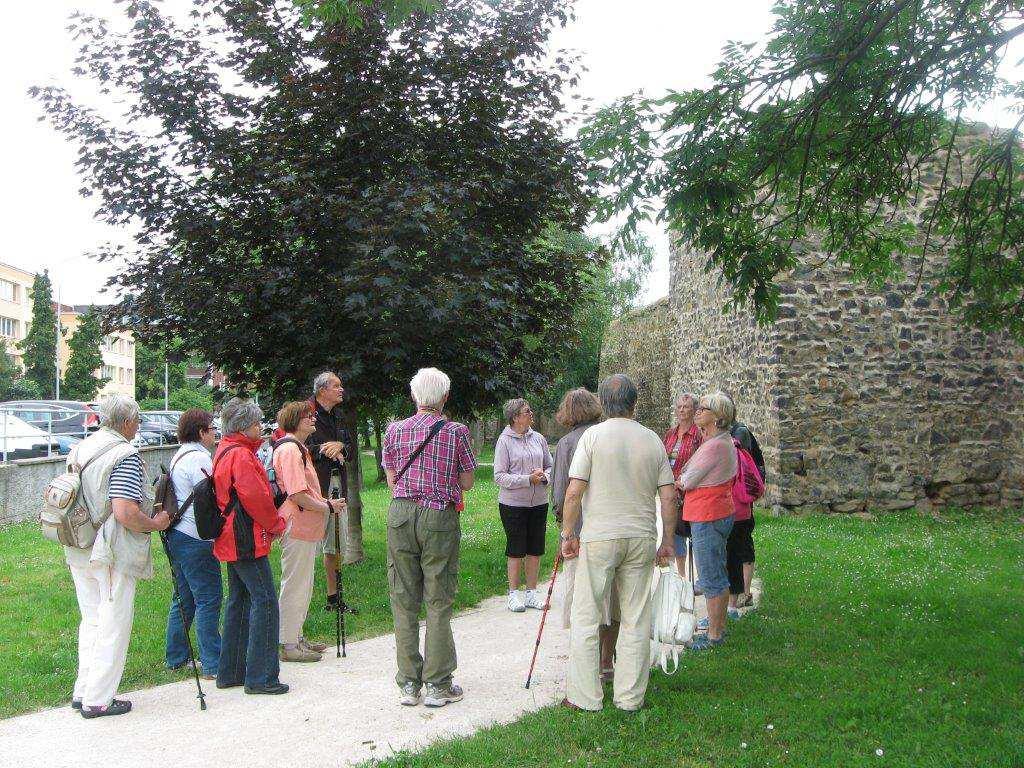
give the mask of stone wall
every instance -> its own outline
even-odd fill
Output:
[[[782,280],[779,318],[771,328],[757,328],[746,312],[721,313],[727,297],[714,276],[703,273],[703,258],[678,247],[672,254],[671,307],[676,326],[672,337],[672,391],[722,388],[736,395],[741,419],[750,424],[766,452],[770,497],[777,511],[817,512],[915,508],[925,511],[944,506],[1020,506],[1024,500],[1024,348],[1001,334],[987,334],[964,326],[941,301],[927,296],[929,269],[926,264],[922,286],[908,279],[875,291],[851,280],[843,270],[826,266],[792,272]]]
[[[606,332],[602,345],[599,378],[615,373],[625,373],[633,380],[638,389],[637,420],[661,435],[669,428],[671,411],[670,376],[670,338],[672,327],[669,299],[665,298],[645,307],[633,311],[612,323]]]
[[[0,464],[0,526],[37,519],[43,491],[51,480],[65,471],[66,461],[63,457],[24,460]],[[140,450],[151,481],[156,479],[161,464],[167,465],[179,447],[179,445],[144,448]]]
[[[724,287],[704,273],[705,259],[682,250],[673,252],[670,285],[670,304],[672,323],[670,359],[672,363],[670,390],[675,396],[688,391],[698,396],[720,390],[730,393],[737,405],[738,419],[751,428],[763,450],[767,475],[766,502],[774,502],[778,493],[778,445],[779,417],[777,405],[779,340],[773,328],[759,327],[748,314],[722,311],[728,301]],[[671,408],[670,396],[665,407]]]

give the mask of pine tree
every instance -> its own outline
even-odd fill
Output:
[[[98,314],[91,308],[82,318],[76,331],[68,343],[70,354],[62,385],[62,397],[74,400],[91,400],[108,380],[97,376],[96,372],[103,364],[101,348],[103,334]]]
[[[27,336],[17,345],[22,352],[25,369],[25,378],[36,382],[44,398],[52,398],[54,394],[56,370],[57,335],[56,330],[57,318],[52,299],[52,287],[47,271],[36,275],[31,292],[32,305],[32,323]]]
[[[10,393],[16,377],[20,374],[17,366],[5,349],[0,349],[0,398],[5,400],[10,399]]]

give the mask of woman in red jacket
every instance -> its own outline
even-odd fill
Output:
[[[289,686],[280,683],[277,645],[279,630],[279,612],[276,589],[268,557],[272,538],[283,534],[286,523],[276,509],[265,469],[255,454],[261,443],[261,409],[251,401],[234,397],[223,406],[221,417],[224,436],[217,448],[213,463],[213,475],[218,505],[224,513],[225,524],[213,547],[214,556],[227,565],[229,588],[225,612],[222,647],[216,685],[219,689],[243,685],[247,694],[284,694]]]

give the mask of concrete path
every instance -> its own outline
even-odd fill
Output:
[[[454,620],[454,632],[460,660],[455,680],[465,689],[465,700],[439,709],[399,706],[394,681],[394,635],[389,635],[349,644],[347,659],[335,659],[333,647],[319,664],[283,664],[281,679],[292,687],[288,694],[276,697],[245,695],[241,688],[217,690],[212,683],[203,683],[209,709],[200,712],[192,680],[121,694],[133,702],[133,711],[125,716],[85,720],[67,706],[0,721],[0,764],[20,768],[113,768],[121,766],[173,765],[185,768],[273,766],[277,768],[335,768],[388,757],[395,751],[417,749],[442,739],[467,735],[492,724],[511,722],[524,714],[562,700],[567,659],[568,632],[561,627],[561,584],[555,590],[530,690],[524,684],[542,612],[509,613],[504,596],[492,598]],[[698,598],[698,615],[705,615],[703,598]]]

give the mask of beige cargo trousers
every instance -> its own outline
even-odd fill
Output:
[[[454,599],[457,592],[460,538],[460,517],[453,504],[440,511],[425,507],[410,499],[393,499],[387,515],[387,560],[389,593],[395,628],[398,672],[395,679],[400,688],[407,682],[445,686],[449,684],[457,664],[451,621]],[[425,649],[421,656],[419,637],[419,612],[424,603],[426,607]]]

